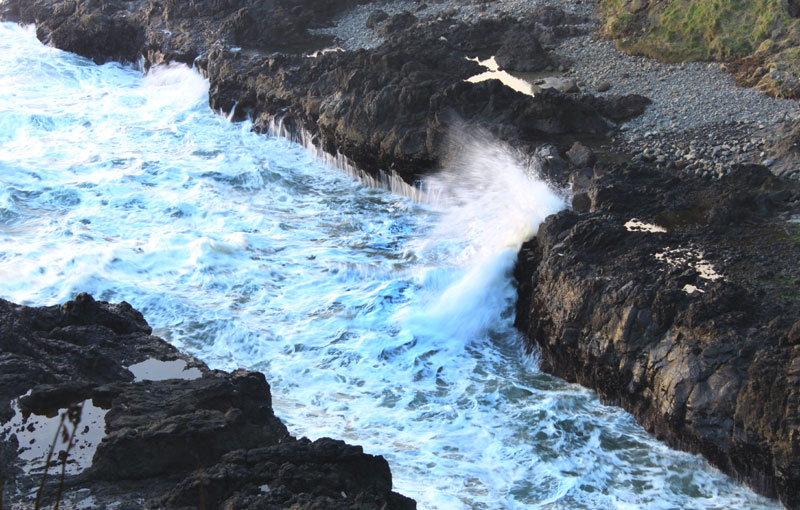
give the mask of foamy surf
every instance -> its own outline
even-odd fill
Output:
[[[442,170],[424,180],[421,187],[438,218],[430,233],[410,245],[424,268],[419,300],[411,305],[411,310],[401,310],[404,325],[419,335],[464,339],[481,338],[511,315],[516,296],[511,276],[520,245],[535,234],[542,221],[548,216],[566,207],[563,195],[543,181],[535,160],[527,161],[512,149],[482,130],[457,127],[452,130],[448,138],[449,153],[445,158],[446,163]]]
[[[544,216],[563,207],[563,197],[536,178],[535,166],[486,136],[455,138],[465,158],[445,163],[442,174],[427,180],[420,195],[412,188],[396,194],[370,187],[322,163],[302,147],[282,139],[259,136],[210,112],[192,70],[176,68],[157,80],[116,64],[100,66],[40,45],[30,31],[2,23],[0,48],[0,297],[36,305],[63,302],[84,290],[103,300],[128,301],[142,312],[158,334],[217,368],[248,367],[263,370],[271,384],[276,411],[296,435],[339,437],[389,459],[396,490],[418,499],[421,508],[778,508],[710,467],[702,459],[670,450],[649,436],[621,409],[603,406],[590,391],[538,373],[523,353],[512,325],[514,290],[510,272],[518,243],[535,232]]]

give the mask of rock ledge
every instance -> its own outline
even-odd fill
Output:
[[[269,385],[261,373],[239,370],[229,373],[210,369],[198,360],[184,356],[160,338],[154,337],[141,314],[126,303],[112,304],[96,301],[86,293],[62,305],[32,308],[0,300],[0,478],[3,498],[13,508],[31,506],[42,481],[45,461],[60,415],[69,412],[66,431],[76,430],[73,450],[64,439],[57,440],[40,502],[51,507],[58,498],[62,457],[67,459],[61,508],[90,503],[97,508],[127,502],[137,508],[269,508],[415,509],[415,501],[393,492],[390,469],[384,457],[365,454],[361,447],[326,438],[313,441],[293,438],[272,411]]]

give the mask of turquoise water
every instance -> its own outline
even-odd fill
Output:
[[[208,110],[207,83],[191,69],[179,66],[157,68],[148,75],[114,64],[100,65],[38,44],[33,31],[2,23],[0,41],[0,297],[35,305],[64,302],[83,290],[108,301],[127,301],[143,312],[157,334],[216,368],[246,367],[264,372],[271,384],[276,412],[295,435],[339,437],[389,459],[397,490],[418,500],[421,508],[670,509],[778,508],[693,456],[671,450],[646,434],[625,411],[602,405],[592,392],[540,373],[512,326],[515,290],[511,272],[519,244],[532,234],[545,216],[565,207],[563,194],[530,175],[536,167],[487,137],[453,134],[461,146],[441,174],[427,179],[416,199],[370,187],[315,158],[299,144],[251,133],[248,124],[234,124]]]

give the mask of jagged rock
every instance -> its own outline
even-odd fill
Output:
[[[592,105],[602,116],[617,123],[626,121],[636,117],[644,113],[646,109],[652,102],[649,98],[636,94],[620,96],[611,94],[601,98],[594,96],[586,95],[581,98],[582,102]]]
[[[399,509],[414,508],[412,501],[391,491],[391,476],[388,465],[383,458],[364,455],[360,447],[351,446],[339,441],[324,438],[314,442],[302,439],[292,444],[281,444],[247,451],[239,450],[226,455],[219,464],[200,472],[193,473],[176,486],[165,498],[167,505],[176,508],[190,506],[197,501],[199,491],[204,491],[206,505],[211,508],[257,508],[274,509],[297,508],[364,509],[395,508]],[[258,491],[245,491],[249,487],[259,487]]]
[[[289,48],[319,49],[330,42],[313,38],[306,29],[325,22],[357,0],[338,0],[318,9],[298,0],[246,0],[151,3],[144,0],[97,2],[79,2],[75,0],[10,0],[1,5],[3,17],[37,23],[40,39],[101,61],[112,59],[135,60],[140,53],[149,65],[171,60],[194,64],[209,76],[211,107],[216,111],[235,112],[235,119],[253,118],[256,130],[267,130],[275,117],[281,117],[286,128],[309,131],[325,152],[341,153],[366,172],[395,171],[410,183],[437,166],[440,145],[453,122],[465,121],[501,135],[512,145],[527,146],[604,133],[609,129],[599,109],[616,110],[606,99],[567,96],[553,91],[526,97],[493,80],[474,84],[464,80],[482,71],[477,63],[465,60],[488,47],[499,47],[505,34],[531,32],[573,19],[557,10],[536,10],[539,21],[521,22],[509,19],[483,20],[471,25],[447,19],[422,25],[409,13],[399,14],[380,24],[389,38],[380,48],[350,52],[331,52],[311,59]],[[124,32],[124,42],[113,39]]]
[[[0,9],[4,19],[36,24],[39,39],[58,48],[77,53],[101,63],[111,60],[134,62],[143,54],[148,65],[177,60],[191,65],[195,58],[217,41],[232,47],[272,51],[298,47],[320,49],[330,44],[330,39],[311,35],[307,29],[326,24],[338,13],[357,4],[359,0],[338,0],[321,4],[303,0],[244,0],[220,1],[212,0],[148,2],[144,0],[107,2],[71,0],[9,0]]]
[[[408,29],[417,22],[417,17],[406,11],[390,17],[388,19],[380,28],[382,32],[385,36],[390,36],[404,30]]]
[[[389,15],[381,9],[376,9],[369,14],[365,23],[367,28],[374,29],[376,28],[378,24],[388,19]]]
[[[593,31],[589,19],[572,13],[568,13],[561,9],[551,6],[543,6],[537,5],[532,7],[527,12],[527,19],[532,24],[531,33],[542,45],[553,46],[567,38],[583,35],[587,35]]]
[[[792,123],[785,123],[780,132],[775,134],[776,140],[768,149],[770,158],[773,162],[769,169],[776,175],[781,175],[785,173],[790,173],[800,169],[800,121],[796,121]]]
[[[781,230],[782,215],[799,213],[800,186],[778,179],[762,166],[734,166],[729,176],[713,181],[636,166],[612,167],[594,179],[586,194],[575,197],[576,208],[547,218],[536,238],[521,249],[516,273],[519,283],[517,325],[541,353],[542,369],[597,390],[605,400],[626,407],[650,432],[679,448],[701,453],[723,471],[745,480],[759,492],[778,497],[788,508],[800,508],[800,438],[796,433],[799,409],[797,326],[800,316],[796,285],[800,247],[789,223]],[[626,228],[633,219],[661,228]]]
[[[794,324],[788,334],[787,339],[791,345],[795,345],[800,344],[800,319],[794,323]]]
[[[253,57],[235,57],[221,47],[213,49],[204,63],[211,81],[211,108],[228,111],[237,103],[237,114],[254,116],[257,129],[266,129],[274,116],[282,115],[284,124],[315,133],[321,146],[330,152],[340,151],[362,169],[395,171],[410,182],[437,166],[441,144],[453,120],[464,121],[483,127],[513,143],[541,142],[557,135],[605,132],[608,128],[595,107],[587,108],[581,102],[557,93],[544,93],[531,97],[516,92],[496,81],[469,83],[464,79],[481,72],[481,67],[465,58],[502,34],[505,24],[495,21],[451,27],[449,20],[422,27],[418,25],[393,35],[378,49],[367,51],[332,53],[313,59],[287,56]],[[441,33],[448,33],[446,40],[440,38]]]
[[[528,72],[535,72],[543,70],[552,63],[539,42],[529,30],[519,27],[504,35],[502,45],[495,54],[495,59],[500,68],[507,71]]]
[[[595,164],[596,159],[595,155],[591,148],[584,144],[576,140],[566,154],[573,166],[577,168],[583,168],[590,167]]]
[[[98,507],[128,501],[150,508],[240,508],[252,505],[265,508],[360,508],[415,509],[414,501],[392,492],[390,467],[382,457],[364,454],[361,448],[325,438],[314,442],[293,438],[272,411],[270,389],[263,374],[241,370],[230,373],[209,370],[201,361],[184,356],[164,341],[150,335],[151,330],[140,313],[126,303],[114,304],[98,302],[86,293],[60,306],[34,308],[21,306],[0,299],[0,474],[4,502],[29,505],[42,479],[41,471],[30,471],[31,464],[18,455],[18,449],[42,443],[42,458],[32,462],[38,467],[44,466],[44,453],[52,440],[51,433],[20,445],[19,437],[24,430],[35,434],[37,420],[78,403],[76,428],[100,441],[85,467],[78,467],[66,477],[62,501],[81,501],[90,496]],[[192,369],[141,378],[133,374],[140,363],[163,363],[173,359]],[[58,476],[51,476],[45,485],[43,504],[52,505],[58,491]],[[89,415],[93,409],[101,415],[94,422]],[[79,452],[73,451],[71,465],[78,462]]]

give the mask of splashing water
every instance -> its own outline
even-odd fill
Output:
[[[34,305],[62,302],[84,290],[108,301],[126,300],[143,312],[157,334],[218,368],[247,367],[265,372],[272,386],[276,412],[296,435],[339,437],[389,459],[396,489],[418,500],[421,508],[778,508],[695,458],[669,449],[651,438],[619,408],[603,406],[591,392],[538,372],[512,326],[515,292],[511,272],[520,242],[535,232],[543,217],[564,207],[563,197],[536,178],[536,168],[480,133],[453,135],[453,156],[441,173],[425,181],[421,202],[367,186],[313,158],[302,146],[277,138],[259,136],[212,113],[207,106],[207,84],[192,70],[174,65],[145,75],[115,64],[99,65],[40,45],[31,31],[2,23],[0,37],[0,297]]]
[[[427,235],[410,241],[406,248],[419,255],[422,262],[417,269],[423,276],[423,289],[413,306],[399,312],[407,314],[403,325],[418,336],[436,338],[449,343],[453,339],[474,340],[484,336],[498,325],[498,318],[509,315],[517,296],[510,277],[521,244],[534,235],[545,217],[566,207],[565,198],[539,179],[535,160],[528,165],[522,164],[523,158],[482,130],[467,130],[460,126],[451,132],[448,142],[449,148],[446,167],[423,182],[424,200],[441,214]]]

